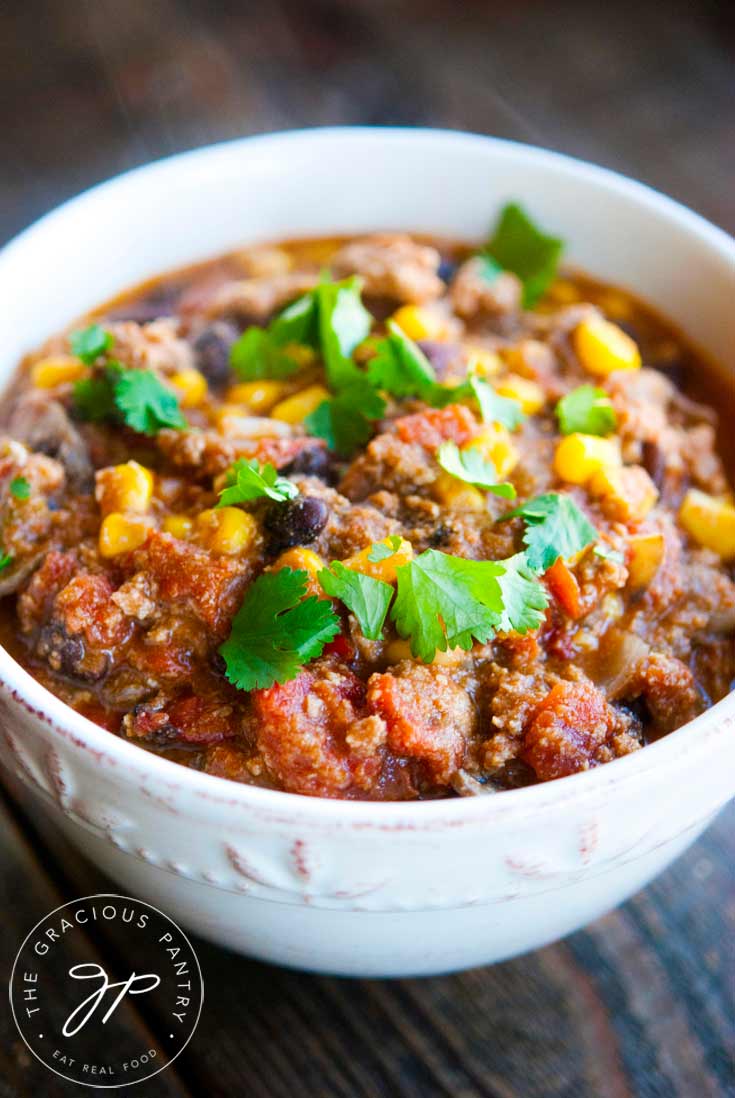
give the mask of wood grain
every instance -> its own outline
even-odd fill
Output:
[[[731,230],[735,225],[735,5],[706,0],[558,1],[340,0],[149,0],[144,4],[121,4],[116,0],[29,0],[0,8],[0,129],[4,141],[0,185],[0,242],[73,193],[126,168],[195,145],[247,133],[317,124],[428,124],[471,129],[536,143],[592,159],[654,184]],[[197,1095],[263,1098],[413,1096],[435,1098],[724,1098],[734,1092],[735,807],[728,809],[688,854],[628,904],[555,946],[494,967],[443,978],[388,982],[346,981],[287,972],[196,943],[209,993],[197,1033],[174,1067],[134,1092],[139,1098]],[[111,886],[78,856],[13,782],[0,805],[2,844],[0,970],[7,975],[15,951],[32,924],[58,903]],[[0,1098],[71,1093],[26,1052],[7,1011],[0,1011]],[[156,1035],[162,1020],[141,1010],[128,1023]],[[104,949],[108,964],[116,965],[125,947],[110,932]]]

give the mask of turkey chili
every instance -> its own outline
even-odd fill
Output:
[[[46,688],[109,731],[194,768],[245,783],[316,796],[392,800],[487,793],[569,775],[630,753],[687,722],[731,689],[735,668],[735,511],[716,443],[715,376],[673,329],[621,291],[556,270],[563,243],[541,231],[516,204],[505,207],[488,243],[476,249],[399,233],[252,247],[139,287],[73,326],[27,358],[2,400],[0,447],[0,641]]]

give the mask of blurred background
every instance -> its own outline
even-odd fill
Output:
[[[615,168],[670,193],[731,232],[735,231],[735,0],[290,0],[1,0],[0,5],[0,244],[63,199],[127,168],[194,146],[255,132],[338,123],[432,125],[473,130],[550,147]],[[733,1094],[734,807],[730,807],[684,857],[628,904],[560,943],[489,969],[422,981],[362,982],[287,973],[197,942],[208,991],[198,1033],[177,1063],[142,1094],[178,1098],[246,1093],[254,1098],[309,1096],[465,1098],[724,1098]],[[7,972],[18,943],[39,915],[73,897],[110,890],[110,884],[68,848],[61,836],[31,809],[19,788],[0,788],[1,911],[0,972]],[[70,1087],[31,1059],[9,1018],[0,1012],[0,1098],[64,1098]],[[137,1024],[155,1039],[162,1021],[143,1012]],[[109,940],[109,959],[120,959],[115,940]]]
[[[0,175],[0,241],[64,198],[129,167],[188,147],[254,132],[337,123],[431,125],[468,129],[547,146],[608,165],[664,189],[730,230],[735,228],[735,7],[733,0],[512,0],[150,0],[6,0],[0,7],[0,125],[2,156]]]

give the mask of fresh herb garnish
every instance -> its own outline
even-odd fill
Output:
[[[272,687],[275,683],[282,684],[296,677],[303,665],[321,655],[324,646],[340,632],[339,619],[329,601],[310,596],[306,598],[308,575],[307,571],[285,568],[259,576],[249,588],[241,606],[233,620],[230,636],[218,649],[225,661],[227,679],[241,690]]]
[[[389,320],[387,324],[388,334],[386,338],[377,342],[375,347],[376,353],[368,365],[368,379],[377,389],[381,389],[398,398],[404,398],[410,396],[421,396],[430,404],[437,385],[435,371],[426,357],[417,344],[406,335],[395,321]]]
[[[255,459],[240,458],[228,471],[225,488],[221,491],[217,507],[231,506],[265,497],[281,502],[294,498],[298,493],[296,486],[286,478],[280,477],[274,466],[269,463],[261,464]]]
[[[31,486],[29,481],[24,476],[19,476],[10,481],[9,489],[12,496],[19,501],[23,501],[29,499],[31,492]]]
[[[515,630],[522,633],[541,624],[547,600],[543,589],[524,564],[513,558],[511,564],[504,561],[473,561],[429,549],[408,563],[397,568],[397,593],[391,616],[400,635],[411,639],[411,653],[429,663],[437,652],[458,646],[468,651],[475,640],[485,644],[498,628]]]
[[[304,425],[309,434],[324,439],[330,449],[349,457],[354,450],[366,443],[373,434],[373,421],[379,419],[385,412],[385,402],[378,392],[362,377],[351,385],[323,402],[305,419]]]
[[[269,330],[250,326],[233,344],[230,351],[230,363],[234,371],[242,381],[269,379],[279,380],[285,378],[298,371],[299,364],[274,338]]]
[[[517,400],[498,394],[488,382],[473,375],[468,380],[467,384],[471,393],[476,399],[479,405],[483,422],[488,423],[498,423],[512,431],[521,425],[525,418],[521,405]]]
[[[152,371],[127,368],[116,362],[108,362],[101,376],[81,380],[75,383],[73,392],[75,409],[80,418],[96,421],[119,418],[128,426],[142,434],[154,435],[162,428],[183,429],[188,423],[180,411],[178,399],[160,380]]]
[[[99,357],[107,353],[113,344],[114,338],[112,334],[104,329],[101,325],[95,323],[83,329],[72,332],[69,336],[69,342],[72,353],[82,360],[85,364],[90,365]]]
[[[531,569],[543,572],[550,568],[559,557],[566,558],[572,557],[596,540],[598,532],[570,497],[557,493],[548,493],[528,501],[516,509],[505,513],[498,521],[504,521],[514,517],[522,517],[526,525],[523,540],[527,548],[525,555]]]
[[[0,548],[0,571],[4,570],[7,567],[11,564],[13,559],[12,555],[8,554],[4,552]]]
[[[609,397],[604,390],[592,385],[586,384],[576,388],[560,399],[556,407],[556,414],[559,421],[561,433],[565,435],[578,432],[583,434],[604,436],[614,431],[617,423],[615,412]]]
[[[372,545],[368,554],[368,560],[372,563],[378,563],[383,561],[394,555],[400,549],[402,542],[401,536],[395,535],[390,535],[382,542],[377,542]]]
[[[523,306],[528,309],[533,307],[554,279],[563,248],[563,240],[546,234],[537,227],[520,205],[511,202],[504,207],[492,237],[483,250],[483,254],[489,257],[503,269],[515,273],[523,282]]]
[[[327,380],[331,388],[340,389],[362,378],[362,374],[351,358],[353,351],[369,334],[373,320],[361,302],[361,280],[356,276],[335,283],[324,277],[318,286],[286,307],[266,329],[251,327],[233,344],[230,354],[231,366],[243,381],[286,377],[299,370],[299,363],[288,352],[289,347],[295,345],[307,346],[319,352],[323,358]]]
[[[594,546],[593,551],[594,555],[606,560],[623,565],[625,561],[624,555],[619,551],[601,543]]]
[[[390,584],[353,570],[336,561],[329,568],[322,570],[316,576],[322,588],[327,595],[340,599],[349,610],[355,615],[362,633],[367,639],[376,640],[381,636],[387,612],[393,596],[393,588]]]
[[[494,465],[484,457],[478,448],[471,447],[461,452],[454,441],[445,441],[440,447],[437,453],[438,464],[448,473],[462,481],[507,499],[514,499],[517,491],[509,482],[499,483]]]

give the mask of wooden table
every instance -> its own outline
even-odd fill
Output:
[[[145,3],[38,1],[7,6],[0,15],[0,101],[3,154],[0,175],[0,241],[75,191],[130,166],[196,144],[248,132],[338,122],[447,125],[536,142],[610,165],[662,188],[731,230],[735,230],[735,4],[640,1],[491,4],[405,0],[281,0],[213,5],[211,0],[149,0]],[[444,978],[390,982],[345,981],[288,973],[197,943],[209,996],[196,1036],[173,1067],[133,1093],[144,1096],[432,1096],[518,1098],[717,1098],[733,1093],[734,811],[732,807],[669,871],[625,906],[557,945],[495,967]],[[67,899],[108,889],[110,884],[72,851],[11,783],[6,783],[0,802],[2,844],[0,972],[6,974],[23,936],[42,915]],[[6,1011],[0,1013],[0,1098],[75,1092],[29,1057]],[[128,1022],[156,1038],[161,1020],[141,1012]],[[104,947],[113,966],[118,953],[112,936]]]

